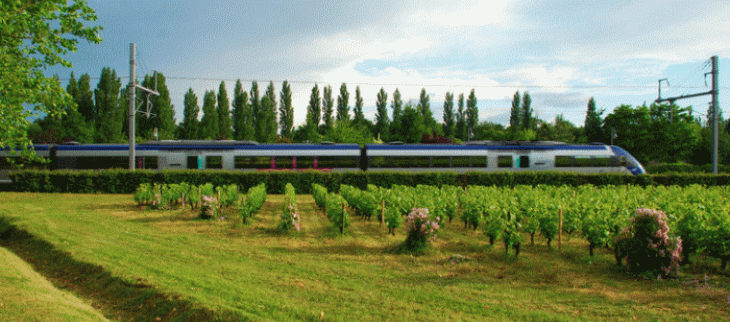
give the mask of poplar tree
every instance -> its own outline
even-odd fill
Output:
[[[199,138],[198,134],[200,123],[198,119],[198,115],[200,111],[200,107],[198,104],[198,99],[191,87],[184,96],[184,114],[183,121],[180,125],[180,139],[187,140],[194,140]]]
[[[392,141],[400,140],[403,138],[402,131],[403,105],[401,94],[397,87],[393,94],[393,99],[391,104],[392,114],[392,121],[389,130],[390,135],[389,140]]]
[[[320,96],[318,86],[319,85],[315,84],[312,89],[311,95],[310,96],[310,100],[307,109],[307,125],[312,128],[316,130],[319,126],[321,114]]]
[[[423,126],[425,127],[424,131],[430,132],[436,130],[437,126],[437,123],[433,116],[430,105],[430,98],[425,89],[423,87],[420,93],[419,102],[417,106],[417,111],[420,113]]]
[[[89,127],[83,115],[78,110],[78,103],[79,93],[78,84],[72,71],[70,80],[66,90],[72,97],[74,102],[65,107],[65,114],[61,118],[60,126],[58,136],[64,140],[71,140],[86,143],[93,143],[93,128]]]
[[[387,103],[387,94],[382,86],[377,95],[376,108],[376,118],[375,131],[374,136],[382,140],[387,140],[389,137],[389,127],[390,123],[388,114]]]
[[[332,86],[328,85],[323,88],[322,109],[323,110],[322,115],[322,119],[324,124],[324,128],[328,129],[332,127],[334,122],[333,115],[334,101],[332,97]]]
[[[364,112],[363,111],[363,99],[361,95],[360,87],[358,86],[357,85],[356,90],[355,104],[353,112],[354,112],[354,116],[353,123],[356,124],[360,124],[365,122]]]
[[[349,93],[347,89],[346,83],[342,83],[340,89],[340,93],[337,99],[337,113],[336,117],[338,121],[349,121]]]
[[[230,109],[230,103],[225,85],[225,82],[221,81],[219,88],[217,99],[217,106],[218,118],[219,130],[218,137],[224,139],[233,139],[231,124],[232,123]]]
[[[524,130],[528,130],[534,128],[534,119],[533,115],[534,111],[531,107],[531,97],[528,91],[523,94],[522,100],[521,117],[520,122]]]
[[[146,75],[141,85],[144,87],[157,90],[160,95],[149,95],[149,102],[150,112],[155,115],[148,117],[140,113],[136,113],[136,136],[144,138],[153,138],[154,128],[158,128],[158,139],[173,139],[175,125],[174,112],[174,107],[171,102],[169,90],[166,85],[166,79],[162,73],[156,72],[156,81],[154,76]],[[143,109],[146,109],[146,98],[143,105]],[[127,101],[122,104],[126,105]]]
[[[601,115],[603,111],[598,112],[596,109],[595,101],[593,97],[591,97],[588,102],[587,106],[586,117],[584,126],[585,136],[588,142],[599,142],[603,141],[603,134],[601,128],[602,122]]]
[[[466,130],[467,132],[466,117],[466,112],[464,109],[464,94],[460,93],[458,100],[458,104],[456,128],[456,135],[459,139],[463,140],[467,140]]]
[[[96,120],[94,98],[94,94],[91,88],[91,80],[90,75],[85,73],[79,78],[77,91],[79,95],[74,98],[78,106],[78,111],[84,118],[89,125],[93,125],[94,121]]]
[[[475,95],[475,91],[476,90],[472,89],[468,97],[466,104],[467,106],[466,113],[467,139],[471,139],[473,137],[474,131],[478,123],[478,112],[477,99]]]
[[[292,95],[291,88],[288,82],[284,80],[282,87],[280,95],[280,132],[282,137],[287,138],[292,138],[293,132],[293,121],[294,113],[292,103]]]
[[[243,88],[242,82],[238,79],[234,90],[233,107],[232,113],[233,115],[233,132],[235,140],[255,140],[253,126],[253,112],[249,103],[248,93]]]
[[[521,97],[519,91],[516,91],[513,97],[511,110],[510,115],[510,131],[514,133],[521,128],[521,105],[520,107]]]
[[[265,127],[264,132],[262,138],[264,139],[263,142],[274,142],[275,140],[278,126],[277,117],[277,102],[274,84],[273,85],[273,80],[267,87],[264,97],[266,98],[266,105],[264,105],[264,101],[262,99],[262,106],[264,114],[264,119]]]
[[[212,139],[216,139],[219,132],[219,127],[218,123],[219,117],[216,108],[216,103],[217,99],[214,91],[206,91],[204,95],[203,102],[203,115],[200,124],[199,136],[203,139],[211,140]]]
[[[121,80],[116,76],[116,71],[106,66],[102,71],[100,80],[95,91],[95,115],[97,115],[95,136],[96,135],[96,143],[116,143],[122,141],[122,133],[123,119],[125,114],[120,107],[119,98],[119,93],[121,86]]]
[[[249,94],[252,113],[252,127],[254,130],[254,140],[259,140],[265,130],[266,126],[262,106],[262,100],[259,91],[257,82],[253,81]]]
[[[444,135],[449,137],[454,135],[455,126],[454,103],[454,94],[447,91],[445,96],[443,117],[444,125]]]

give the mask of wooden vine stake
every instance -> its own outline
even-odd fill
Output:
[[[559,209],[559,222],[558,241],[559,251],[563,250],[562,249],[562,241],[563,221],[563,210],[561,206]]]
[[[385,212],[385,200],[382,200],[381,217],[381,222],[380,224],[382,228],[384,224]]]
[[[344,235],[345,218],[346,214],[346,204],[344,201],[342,204],[342,221],[340,229],[341,230],[341,234]]]

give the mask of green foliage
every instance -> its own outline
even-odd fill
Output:
[[[151,202],[153,197],[152,187],[149,183],[146,183],[142,184],[136,189],[134,197],[135,203],[136,201],[139,206],[143,206],[146,205]]]
[[[250,188],[247,192],[244,200],[239,205],[239,215],[241,216],[243,223],[246,223],[248,218],[249,218],[259,210],[263,205],[266,199],[267,193],[265,184],[261,183],[254,187]]]
[[[225,85],[225,82],[221,81],[219,86],[219,90],[217,96],[217,110],[219,130],[217,137],[227,139],[233,139],[232,124],[230,109],[230,103]]]
[[[120,108],[120,99],[119,97],[121,85],[121,80],[117,76],[116,71],[106,66],[102,71],[100,79],[97,88],[94,92],[96,115],[97,119],[95,120],[96,130],[96,143],[114,143],[123,142],[122,131],[126,113]]]
[[[28,117],[43,113],[55,118],[63,113],[63,108],[75,105],[74,100],[61,86],[59,80],[43,75],[46,68],[57,65],[72,67],[70,62],[62,57],[70,51],[75,53],[79,39],[95,43],[100,43],[99,31],[103,28],[98,26],[90,27],[84,24],[97,20],[95,13],[83,0],[69,5],[64,1],[34,1],[8,0],[2,2],[0,13],[0,77],[0,111],[2,111],[2,127],[0,131],[0,146],[21,147],[21,154],[31,158],[37,158],[34,153],[26,148],[33,143],[29,140],[26,130],[29,124]]]
[[[235,86],[234,92],[232,117],[233,125],[233,132],[236,140],[254,140],[253,113],[251,106],[249,103],[248,93],[243,88],[242,82],[238,79]]]
[[[203,102],[203,115],[200,122],[200,129],[198,130],[198,134],[200,139],[216,139],[219,132],[219,119],[216,107],[216,95],[214,91],[206,91],[204,95]]]
[[[347,89],[347,85],[343,82],[340,88],[340,93],[337,99],[337,110],[336,119],[337,121],[349,123],[350,117],[349,113],[350,109],[349,104],[349,93]]]
[[[198,129],[200,121],[198,119],[198,115],[200,111],[197,97],[191,88],[189,88],[184,97],[184,116],[183,121],[180,125],[180,139],[189,140],[199,139]]]
[[[280,214],[281,220],[279,227],[280,231],[287,232],[293,228],[299,231],[300,229],[300,215],[296,203],[296,194],[293,184],[287,183],[285,187],[285,201],[284,208],[281,215]]]
[[[312,190],[313,198],[315,201],[315,203],[318,207],[319,208],[324,210],[326,207],[326,200],[328,192],[326,188],[324,186],[317,184],[313,184],[312,186]]]
[[[336,228],[338,228],[341,234],[344,234],[345,229],[350,226],[350,219],[346,209],[347,207],[347,203],[343,197],[334,193],[330,193],[326,195],[325,207],[326,215]]]
[[[280,104],[279,113],[280,115],[279,124],[281,136],[285,138],[292,138],[294,121],[294,112],[292,104],[292,94],[291,87],[287,81],[283,81],[282,88],[280,95]]]

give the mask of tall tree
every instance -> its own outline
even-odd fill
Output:
[[[88,124],[92,125],[96,118],[95,111],[94,94],[91,88],[91,78],[89,74],[85,73],[79,78],[77,91],[79,95],[74,98],[78,106],[78,110],[86,120]]]
[[[262,105],[262,100],[259,91],[258,85],[256,81],[253,80],[250,92],[249,92],[251,108],[253,117],[252,122],[253,127],[254,131],[254,140],[259,140],[260,137],[262,137],[266,127],[264,115]]]
[[[264,131],[261,137],[261,142],[274,142],[276,137],[277,129],[277,102],[274,84],[271,81],[265,92],[264,97],[266,100],[262,99],[263,119],[265,126]]]
[[[189,88],[184,97],[184,114],[183,121],[180,125],[180,139],[187,140],[191,140],[198,139],[199,124],[198,115],[200,112],[200,107],[198,104],[198,99],[192,88]]]
[[[513,97],[511,110],[510,115],[510,131],[514,133],[521,129],[521,96],[519,92],[520,91],[516,91]]]
[[[315,84],[312,89],[311,95],[310,96],[310,100],[307,109],[307,122],[308,126],[316,130],[319,126],[321,115],[321,107],[319,90],[317,84]]]
[[[233,122],[234,138],[237,140],[255,140],[253,125],[253,112],[249,103],[248,93],[243,88],[242,82],[238,79],[234,90],[233,109]]]
[[[123,103],[120,107],[119,100],[119,94],[121,86],[121,80],[116,76],[116,71],[108,67],[103,68],[100,80],[95,91],[96,113],[97,117],[95,134],[97,143],[116,143],[122,141],[122,127],[124,122]]]
[[[282,137],[287,138],[292,138],[293,130],[293,121],[294,113],[292,103],[292,95],[291,88],[287,81],[284,81],[282,87],[280,95],[280,132]]]
[[[393,94],[393,99],[391,104],[392,114],[392,120],[391,125],[389,130],[390,134],[389,140],[392,141],[402,140],[402,135],[401,130],[403,114],[403,103],[400,92],[397,87]]]
[[[437,127],[437,123],[433,116],[430,105],[430,97],[426,92],[425,88],[422,88],[419,98],[419,102],[416,108],[421,115],[423,126],[429,131],[434,131]]]
[[[455,126],[454,103],[454,94],[447,91],[445,97],[443,109],[444,109],[443,115],[444,127],[443,126],[445,136],[449,137],[454,135]]]
[[[65,140],[71,140],[86,143],[93,143],[93,130],[88,125],[83,115],[78,110],[78,104],[80,95],[78,85],[73,73],[72,71],[70,80],[66,90],[73,98],[73,103],[67,106],[65,114],[61,117],[61,128],[62,132],[60,137]]]
[[[322,109],[322,118],[324,125],[325,130],[332,127],[334,122],[333,114],[334,102],[332,95],[332,86],[328,85],[323,88]]]
[[[602,123],[601,115],[604,111],[597,111],[594,98],[592,96],[588,102],[585,122],[584,126],[585,136],[588,142],[602,142],[604,138],[601,127]]]
[[[466,106],[467,104],[466,112],[466,116],[467,138],[469,139],[473,138],[474,130],[479,123],[478,120],[478,112],[477,99],[475,95],[475,91],[476,90],[472,89],[467,99]]]
[[[427,132],[423,123],[423,116],[421,111],[420,111],[410,103],[407,103],[404,108],[400,126],[401,132],[400,134],[401,140],[407,143],[417,143],[421,142],[422,136],[429,132]]]
[[[466,140],[467,138],[466,112],[464,109],[464,104],[465,102],[463,93],[460,93],[458,100],[458,104],[456,128],[456,137],[462,140]]]
[[[377,95],[376,108],[376,118],[375,131],[374,136],[381,140],[387,140],[389,136],[389,126],[390,124],[387,107],[387,94],[382,86]]]
[[[219,118],[216,107],[217,98],[215,91],[206,91],[204,95],[203,102],[203,115],[200,124],[199,134],[200,138],[205,139],[216,139],[219,132],[219,127],[218,122]]]
[[[336,117],[338,121],[349,121],[350,118],[349,113],[350,109],[349,104],[349,94],[346,83],[342,83],[340,89],[340,93],[337,99],[337,113]]]
[[[73,104],[73,98],[62,88],[58,79],[44,76],[44,70],[52,66],[59,65],[69,68],[73,65],[63,57],[68,51],[75,52],[78,40],[84,40],[94,43],[100,43],[99,33],[101,26],[90,27],[85,24],[97,20],[94,10],[81,0],[68,5],[65,1],[3,1],[0,10],[0,147],[20,147],[24,156],[36,158],[33,152],[25,148],[32,144],[28,137],[26,129],[30,123],[28,119],[35,111],[54,116],[63,113],[63,107]],[[9,150],[14,153],[14,149]]]
[[[149,138],[153,138],[154,129],[158,129],[158,139],[172,139],[175,126],[175,122],[174,107],[171,102],[169,90],[166,85],[166,79],[162,73],[156,71],[156,75],[145,75],[144,79],[141,85],[147,88],[155,88],[160,95],[150,95],[149,100],[150,111],[155,115],[148,118],[140,113],[136,114],[136,137]],[[126,106],[128,102],[123,102],[122,104]],[[125,112],[127,110],[122,108]]]
[[[353,112],[354,112],[354,118],[353,120],[354,124],[359,124],[364,123],[365,119],[365,118],[363,110],[363,99],[361,95],[360,87],[358,85],[356,88],[355,104]]]
[[[533,115],[534,111],[531,106],[531,97],[528,91],[525,91],[522,98],[521,118],[520,122],[523,130],[530,130],[534,128],[534,124],[535,124]]]
[[[232,124],[230,109],[230,103],[224,81],[221,81],[219,88],[217,99],[217,106],[219,129],[218,137],[225,139],[231,139],[233,138],[231,122]]]

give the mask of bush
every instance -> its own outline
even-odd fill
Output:
[[[670,237],[666,214],[661,211],[641,208],[636,210],[635,216],[631,218],[629,225],[622,230],[616,241],[616,256],[617,264],[621,265],[621,261],[625,258],[628,271],[635,273],[642,273],[652,277],[678,277],[682,250],[682,241],[680,237]]]
[[[425,249],[429,245],[434,242],[437,234],[440,227],[438,223],[441,218],[429,219],[429,210],[426,208],[413,208],[411,213],[407,217],[406,225],[407,237],[403,245],[404,250],[412,252],[419,252]]]

